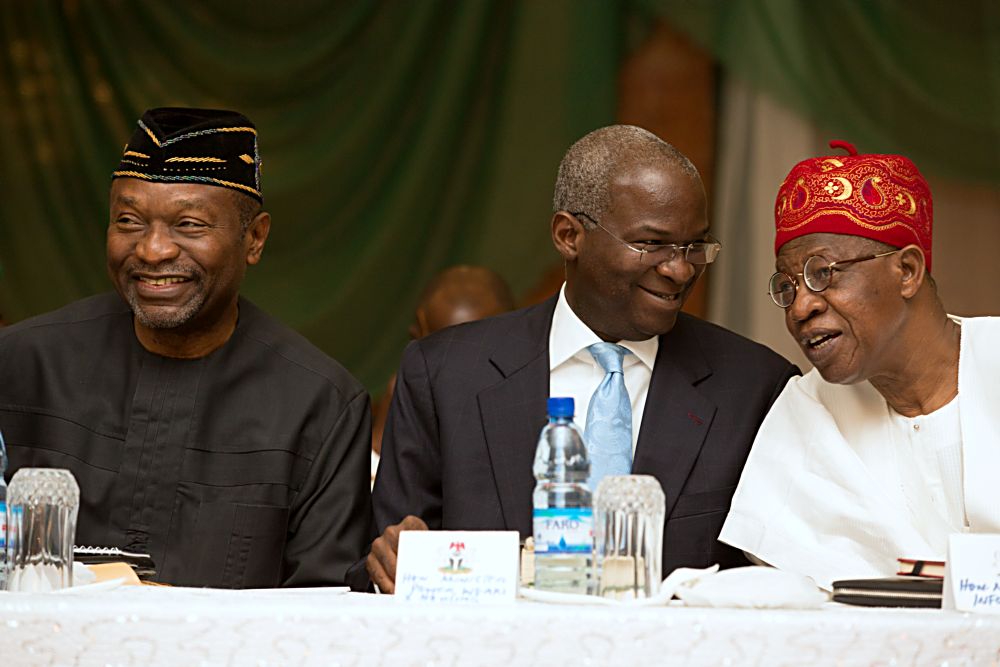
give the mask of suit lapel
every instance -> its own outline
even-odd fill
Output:
[[[633,474],[652,474],[661,481],[666,498],[666,515],[669,517],[696,460],[709,430],[717,407],[697,390],[696,384],[710,375],[712,371],[695,338],[688,335],[688,329],[682,315],[672,332],[661,337],[648,392],[633,465]]]
[[[531,534],[532,494],[535,482],[532,469],[538,435],[546,420],[546,403],[549,387],[549,367],[548,340],[552,316],[556,301],[555,297],[525,312],[522,317],[514,319],[490,355],[490,362],[504,379],[480,392],[477,397],[488,451],[496,480],[505,527],[519,530],[523,536]]]

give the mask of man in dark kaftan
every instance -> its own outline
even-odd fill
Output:
[[[0,427],[8,444],[12,474],[22,467],[62,467],[73,472],[82,490],[76,544],[113,547],[150,554],[158,581],[178,585],[242,588],[344,584],[348,566],[361,558],[372,528],[369,488],[370,409],[366,391],[341,365],[238,295],[247,266],[259,262],[270,227],[270,215],[262,210],[256,128],[241,114],[197,109],[154,109],[144,114],[113,175],[107,243],[108,272],[117,290],[5,328],[0,336]]]

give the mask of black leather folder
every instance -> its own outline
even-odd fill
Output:
[[[917,607],[940,608],[942,603],[943,580],[939,578],[897,576],[883,578],[841,580],[833,582],[833,601],[853,605],[883,607]]]

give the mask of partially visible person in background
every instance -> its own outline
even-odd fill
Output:
[[[489,268],[467,265],[458,265],[444,270],[435,276],[425,288],[415,312],[415,319],[409,330],[412,339],[418,339],[446,327],[481,319],[513,310],[515,306],[511,291],[505,280]]]
[[[458,265],[443,270],[432,279],[423,292],[415,312],[414,320],[409,329],[410,338],[415,340],[450,326],[478,320],[513,310],[515,306],[510,288],[501,276],[488,268],[468,265]],[[396,382],[395,372],[388,382],[385,392],[373,405],[372,451],[371,458],[371,480],[373,485],[381,451],[381,441]]]

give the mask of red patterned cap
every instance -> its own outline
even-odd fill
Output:
[[[776,238],[775,252],[792,239],[811,233],[833,233],[867,237],[898,248],[915,243],[923,249],[927,270],[931,269],[932,213],[932,196],[927,182],[909,159],[898,155],[859,155],[852,144],[832,140],[829,147],[846,149],[849,155],[811,158],[797,163],[785,178],[779,190],[775,205]]]

